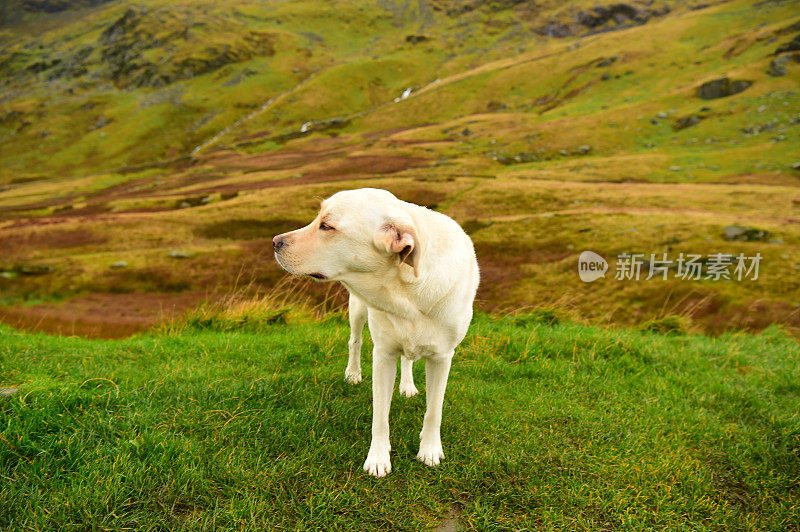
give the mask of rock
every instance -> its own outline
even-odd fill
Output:
[[[697,88],[697,96],[703,99],[714,99],[731,96],[742,92],[751,86],[754,82],[747,80],[734,80],[724,77],[704,83]]]
[[[27,276],[35,276],[44,275],[55,271],[53,267],[48,265],[28,265],[24,266],[21,266],[15,269],[20,275]]]
[[[19,392],[19,388],[14,386],[9,386],[11,387],[0,387],[0,396],[10,396]]]
[[[776,58],[771,61],[769,69],[767,70],[767,74],[774,77],[778,77],[785,76],[787,72],[787,65],[791,58],[791,54],[785,54],[787,55],[782,55]]]
[[[778,55],[786,52],[793,51],[800,51],[800,35],[796,35],[793,40],[783,44],[778,47],[772,55]]]
[[[606,72],[607,73],[603,73],[601,77],[601,80],[606,81],[612,78],[610,74]]]
[[[489,152],[487,155],[494,160],[504,165],[522,164],[541,160],[536,154],[528,152],[521,152],[513,155],[506,153]]]
[[[678,172],[682,170],[683,169],[679,166],[677,166],[673,165],[668,168],[668,170],[674,172]]]
[[[198,206],[205,205],[213,201],[213,197],[210,195],[203,196],[198,196],[186,197],[180,200],[176,201],[176,208],[185,208],[194,207]]]
[[[122,259],[111,264],[110,267],[112,269],[121,269],[126,268],[128,267],[128,263]]]
[[[593,146],[589,145],[582,145],[577,148],[577,153],[581,155],[585,155],[591,152]]]
[[[784,240],[782,238],[778,237],[777,237],[770,240],[769,241],[770,245],[771,244],[781,245],[784,244]]]
[[[764,241],[772,234],[767,231],[751,227],[734,225],[723,227],[723,237],[729,241]]]
[[[636,25],[644,24],[652,17],[662,16],[670,12],[670,8],[665,5],[660,8],[646,7],[641,4],[616,3],[604,6],[599,5],[587,10],[582,10],[575,13],[571,22],[566,22],[550,20],[545,24],[535,29],[537,34],[548,37],[562,38],[576,35],[588,29],[590,34],[606,31],[613,31]],[[570,46],[579,46],[575,44]]]
[[[566,24],[550,21],[536,30],[541,35],[553,38],[565,38],[574,35],[575,31],[570,26]]]
[[[649,12],[636,6],[622,3],[605,6],[596,6],[590,10],[585,11],[581,11],[576,14],[576,20],[582,25],[588,28],[596,28],[605,24],[613,20],[617,25],[621,25],[628,21],[630,21],[640,24],[646,23],[650,16]]]
[[[192,257],[195,253],[188,251],[175,249],[167,253],[168,257],[176,259],[186,259]]]
[[[620,58],[616,56],[611,56],[613,57],[605,58],[602,60],[597,64],[597,68],[601,68],[610,66]]]
[[[699,123],[705,117],[698,115],[693,114],[684,117],[678,118],[673,125],[673,129],[677,131],[693,126]]]
[[[94,124],[90,126],[89,131],[92,131],[100,129],[104,127],[110,123],[111,122],[107,117],[103,116],[99,116],[96,120]]]
[[[405,41],[411,44],[415,44],[429,40],[429,37],[428,37],[424,35],[415,35],[411,34],[413,35],[407,35],[405,39]]]
[[[791,167],[793,170],[797,170],[800,171],[800,161],[792,164]]]
[[[656,114],[656,117],[660,119],[664,119],[668,118],[668,113],[664,111],[661,111]]]

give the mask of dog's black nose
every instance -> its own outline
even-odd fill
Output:
[[[273,245],[274,251],[278,251],[279,250],[283,247],[284,243],[284,239],[279,235],[280,236],[275,236],[273,239]]]

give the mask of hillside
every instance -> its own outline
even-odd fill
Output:
[[[0,21],[0,267],[1,317],[13,325],[98,335],[124,335],[230,288],[271,291],[284,277],[270,257],[270,236],[308,223],[320,198],[343,188],[377,186],[455,217],[475,239],[484,279],[478,305],[487,311],[555,305],[591,322],[631,324],[674,313],[688,316],[697,328],[716,333],[731,328],[759,330],[777,321],[796,331],[800,325],[800,190],[800,65],[797,41],[800,25],[796,2],[661,2],[599,5],[595,2],[441,1],[230,2],[76,1],[9,2]],[[588,248],[608,259],[613,274],[619,254],[729,253],[763,257],[757,281],[601,280],[586,285],[576,276],[578,254]],[[330,306],[343,300],[326,286],[298,286],[291,293]]]
[[[448,384],[442,435],[447,459],[438,468],[429,468],[414,460],[424,407],[424,394],[408,399],[395,395],[392,412],[393,473],[378,481],[360,470],[369,444],[370,404],[369,363],[365,381],[355,387],[345,383],[347,324],[342,314],[312,322],[293,311],[274,324],[251,313],[249,322],[195,321],[164,332],[111,341],[24,334],[0,327],[0,527],[12,529],[72,528],[153,529],[236,528],[421,530],[434,528],[583,530],[641,528],[668,530],[688,528],[787,530],[799,521],[797,482],[800,471],[800,422],[797,410],[800,355],[797,341],[775,326],[759,335],[727,334],[717,338],[608,330],[555,320],[545,314],[498,318],[479,315],[456,355]],[[418,384],[425,380],[422,364],[414,365]]]

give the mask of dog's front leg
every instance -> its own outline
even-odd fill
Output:
[[[363,467],[368,473],[378,478],[384,477],[391,472],[390,452],[391,448],[389,437],[389,413],[397,367],[397,355],[385,352],[376,348],[373,352],[373,372],[372,379],[373,401],[372,438],[368,455]]]
[[[363,328],[367,320],[368,311],[365,303],[354,295],[350,294],[348,311],[350,327],[349,354],[348,363],[345,372],[345,380],[352,384],[356,384],[362,381],[361,364],[361,357],[362,335]]]
[[[425,360],[426,374],[426,411],[420,436],[421,441],[417,459],[430,466],[437,466],[444,457],[441,441],[440,431],[444,396],[453,353],[429,358]]]

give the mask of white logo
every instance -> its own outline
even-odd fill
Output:
[[[608,263],[603,257],[596,253],[586,250],[580,254],[578,262],[578,271],[580,278],[583,282],[592,282],[604,276],[608,269]]]

